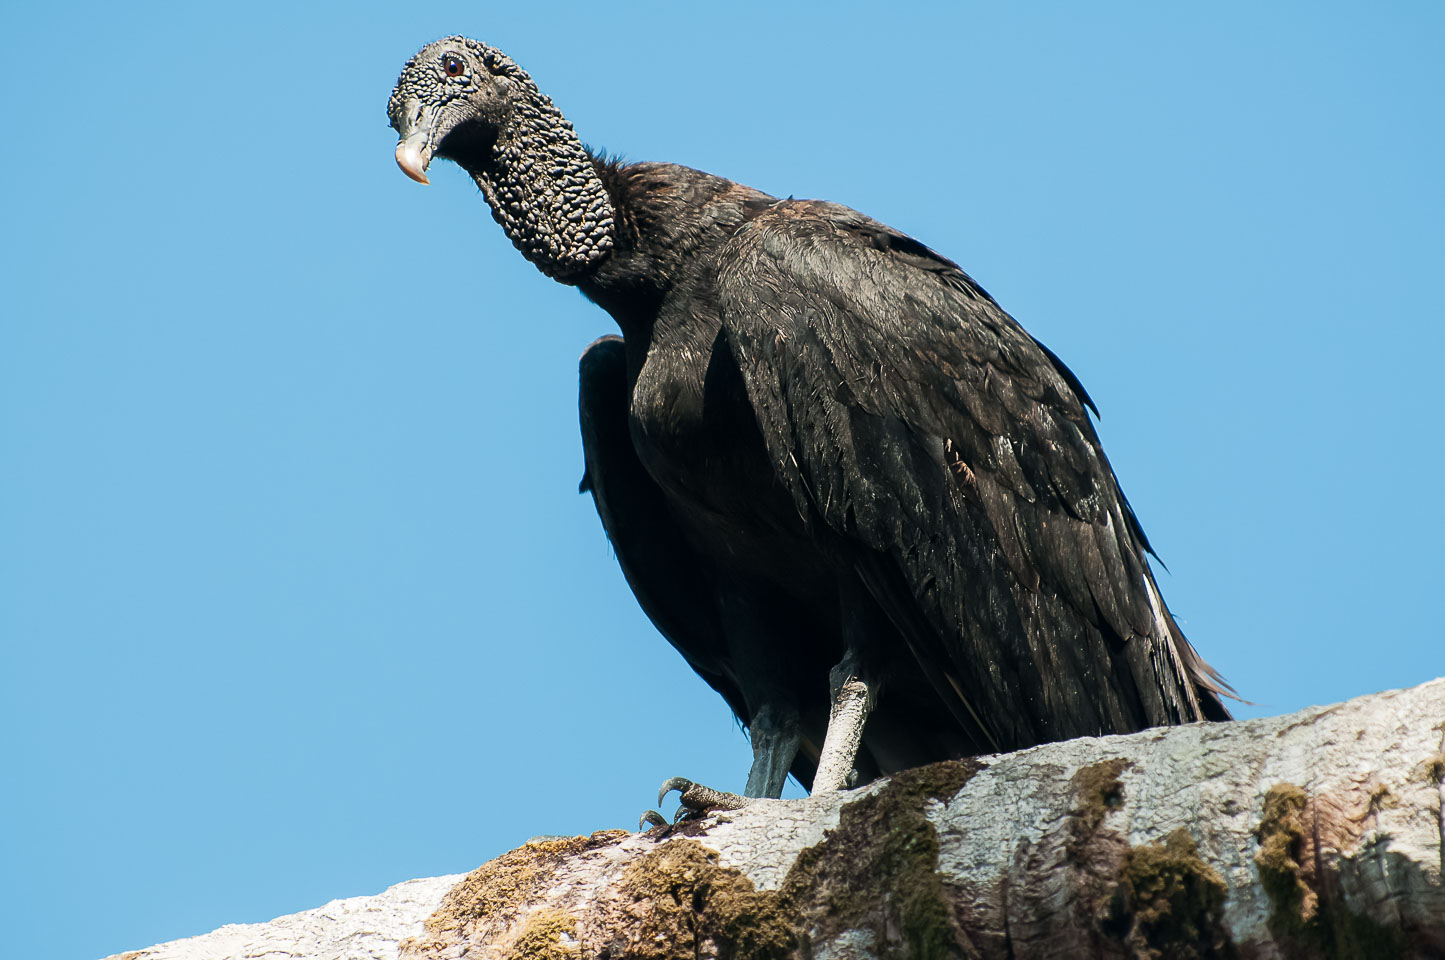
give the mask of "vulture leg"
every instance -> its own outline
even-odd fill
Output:
[[[854,778],[854,766],[862,740],[863,729],[874,700],[872,687],[858,675],[857,666],[851,654],[831,671],[832,705],[827,731],[812,788],[814,794],[846,789]]]
[[[750,798],[763,797],[776,798],[780,796],[790,768],[797,754],[801,738],[796,709],[782,708],[766,702],[752,718],[749,728],[754,757],[743,794]]]
[[[865,724],[875,704],[881,682],[869,669],[870,653],[890,640],[893,631],[885,616],[860,584],[844,584],[839,591],[844,656],[829,674],[831,712],[810,793],[832,792],[853,786],[857,778],[856,767]],[[780,689],[753,689],[748,701],[757,703],[749,725],[754,754],[744,796],[716,791],[677,777],[664,784],[659,800],[674,788],[681,793],[681,817],[718,809],[735,809],[758,797],[779,797],[790,768],[796,759],[803,736],[797,708]],[[739,658],[767,648],[739,638],[767,637],[756,618],[749,623],[752,606],[746,603],[724,605],[730,624],[734,655]],[[644,822],[661,823],[660,815],[644,816]],[[756,632],[742,632],[744,626],[754,627]]]
[[[840,588],[839,595],[844,657],[829,673],[831,707],[827,730],[811,792],[815,794],[840,790],[853,786],[857,778],[855,767],[862,742],[864,726],[876,700],[880,684],[865,668],[869,648],[885,643],[892,632],[886,619],[861,586],[844,583]]]
[[[629,430],[630,392],[623,339],[608,335],[595,341],[581,357],[579,409],[586,465],[581,490],[590,492],[626,579],[647,616],[708,684],[720,693],[738,716],[748,716],[744,692],[729,678],[726,663],[729,643],[718,618],[698,614],[714,603],[713,586],[696,571],[707,566],[669,518],[667,498],[638,459]],[[755,765],[766,787],[776,783],[776,797],[792,759],[787,743],[777,735],[764,710],[753,722],[755,752],[768,759]],[[746,803],[745,797],[710,789],[680,777],[664,783],[658,803],[673,789],[682,793],[683,813],[736,808]],[[746,611],[736,614],[735,630],[743,635],[756,628]],[[642,817],[642,827],[666,824],[662,814],[650,809]]]
[[[794,692],[789,689],[786,678],[790,671],[786,660],[780,662],[777,653],[788,631],[795,626],[788,613],[789,603],[774,590],[764,584],[730,582],[722,592],[718,609],[735,671],[749,680],[741,690],[747,708],[748,730],[753,750],[753,760],[742,796],[697,785],[682,777],[669,780],[663,786],[659,801],[672,789],[680,790],[683,809],[678,815],[699,814],[716,809],[736,809],[756,798],[778,798],[802,743],[802,726]]]

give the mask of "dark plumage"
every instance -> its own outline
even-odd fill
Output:
[[[835,701],[858,705],[835,723],[820,789],[932,761],[1075,737],[1227,716],[1217,675],[1192,650],[1162,602],[1144,554],[1150,547],[1110,468],[1085,408],[1093,405],[1074,375],[955,264],[903,234],[836,203],[785,200],[682,166],[654,163],[619,164],[590,156],[555,107],[505,54],[458,36],[429,45],[407,63],[389,105],[401,167],[420,181],[433,155],[451,159],[471,173],[514,245],[546,274],[576,287],[613,315],[624,336],[596,341],[581,358],[581,407],[585,478],[629,584],[654,624],[750,728],[756,754],[747,794],[776,796],[788,771],[812,785]],[[860,746],[847,737],[865,716]]]

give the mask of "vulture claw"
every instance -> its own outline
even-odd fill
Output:
[[[649,809],[641,817],[639,821],[639,831],[645,831],[657,827],[664,827],[669,824],[662,814],[655,810]]]
[[[658,795],[657,804],[661,806],[668,793],[675,790],[685,798],[688,791],[695,786],[692,781],[681,777],[671,777],[661,785]]]
[[[668,793],[677,790],[682,805],[674,819],[674,823],[685,818],[700,816],[714,810],[729,810],[738,809],[750,802],[748,798],[735,794],[716,790],[681,777],[673,777],[663,783],[659,791],[658,805],[661,806]]]

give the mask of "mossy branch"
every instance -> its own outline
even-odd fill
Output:
[[[1267,720],[1155,730],[1129,736],[1078,740],[1005,755],[925,767],[850,793],[792,801],[762,801],[707,821],[637,835],[619,831],[530,842],[455,882],[398,950],[408,960],[474,957],[598,960],[920,958],[1368,958],[1445,956],[1445,809],[1445,684],[1445,680]],[[285,939],[301,914],[256,927],[246,955],[282,949],[296,957],[350,956],[340,927],[327,950]],[[130,955],[148,960],[225,956],[204,948],[205,936]],[[372,944],[368,956],[391,956]]]

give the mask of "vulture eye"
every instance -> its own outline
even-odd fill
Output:
[[[457,57],[453,55],[445,55],[442,60],[443,67],[445,72],[448,77],[457,77],[462,76],[465,72],[465,67],[462,61]]]

